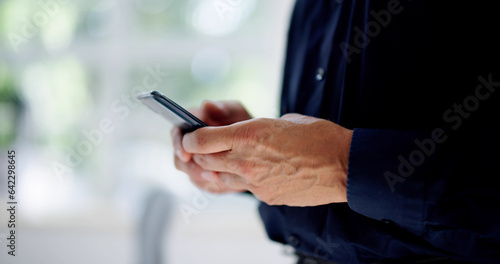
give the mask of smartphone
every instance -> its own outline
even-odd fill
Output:
[[[179,127],[183,133],[191,132],[201,127],[206,127],[207,125],[189,112],[164,95],[157,91],[152,91],[149,93],[141,94],[137,95],[137,99],[148,107],[155,112],[169,121],[175,126]]]

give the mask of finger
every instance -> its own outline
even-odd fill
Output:
[[[240,170],[237,170],[239,162],[238,160],[233,160],[231,157],[233,152],[224,151],[226,152],[222,152],[210,154],[195,154],[191,157],[196,163],[204,169],[212,171],[225,172],[234,173],[238,174]]]
[[[207,124],[210,126],[218,126],[227,125],[226,121],[229,115],[229,112],[224,108],[224,104],[219,102],[205,101],[204,100],[201,107],[202,111],[205,115]]]
[[[201,103],[200,108],[191,108],[187,110],[205,123],[210,126],[219,126],[228,124],[226,120],[230,113],[224,108],[224,104],[219,102],[214,102],[206,100]]]
[[[246,109],[237,101],[204,101],[201,107],[201,111],[205,114],[206,119],[206,123],[211,126],[223,126],[232,124],[240,121],[247,120],[252,118]]]
[[[205,170],[198,165],[194,161],[184,162],[179,159],[180,158],[175,157],[174,163],[176,168],[181,171],[182,171],[188,175],[192,183],[199,188],[211,193],[220,193],[240,191],[244,191],[244,189],[234,189],[230,188],[223,183],[218,176],[218,173],[211,171]]]
[[[214,153],[231,150],[233,146],[233,140],[237,126],[233,125],[228,126],[214,127],[204,127],[197,130],[193,132],[185,134],[182,140],[182,145],[185,151],[192,153],[206,154],[210,153]]]
[[[249,186],[245,178],[242,177],[236,174],[224,172],[218,172],[218,177],[222,183],[223,183],[228,187],[232,189],[244,190],[248,190]]]
[[[172,140],[173,140],[174,153],[178,158],[184,162],[188,162],[191,158],[191,153],[186,152],[183,147],[182,144],[182,137],[183,137],[181,129],[177,127],[174,127],[171,131]]]
[[[177,169],[189,175],[201,175],[201,173],[203,170],[203,168],[202,168],[194,162],[192,160],[188,162],[184,162],[176,156],[175,155],[174,162],[176,169]]]
[[[232,191],[238,191],[233,189],[232,189],[227,186],[220,180],[217,172],[209,171],[206,170],[201,173],[201,177],[205,180],[204,185],[200,187],[205,191],[212,193],[218,193]]]
[[[225,189],[222,187],[225,186],[223,183],[219,182],[215,172],[206,171],[198,165],[192,161],[187,162],[183,162],[183,161],[176,157],[174,161],[175,165],[178,170],[182,171],[188,175],[192,183],[196,186],[211,192],[219,192]]]

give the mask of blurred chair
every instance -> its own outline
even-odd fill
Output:
[[[170,218],[174,204],[173,196],[168,193],[164,190],[158,189],[152,189],[147,195],[145,199],[145,209],[139,223],[139,248],[139,264],[161,264],[165,263],[164,241],[166,228],[170,222]]]

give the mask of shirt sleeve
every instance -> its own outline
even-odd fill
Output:
[[[347,189],[348,205],[354,211],[370,218],[395,224],[424,239],[434,246],[454,254],[474,256],[500,254],[500,193],[496,179],[500,173],[498,166],[500,143],[498,137],[500,130],[494,121],[498,116],[498,107],[482,102],[483,110],[454,116],[454,122],[429,131],[410,131],[375,129],[355,129],[352,138],[349,161]]]

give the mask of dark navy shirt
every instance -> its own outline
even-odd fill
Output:
[[[392,0],[386,1],[364,0],[298,0],[294,9],[289,31],[282,97],[282,114],[294,112],[330,120],[354,131],[349,157],[347,190],[348,202],[311,207],[270,206],[261,203],[260,212],[270,239],[293,246],[300,253],[342,263],[370,263],[385,259],[395,259],[417,255],[437,256],[474,263],[500,263],[500,190],[497,180],[500,176],[500,92],[496,92],[500,86],[500,22],[494,1],[444,1]]]

